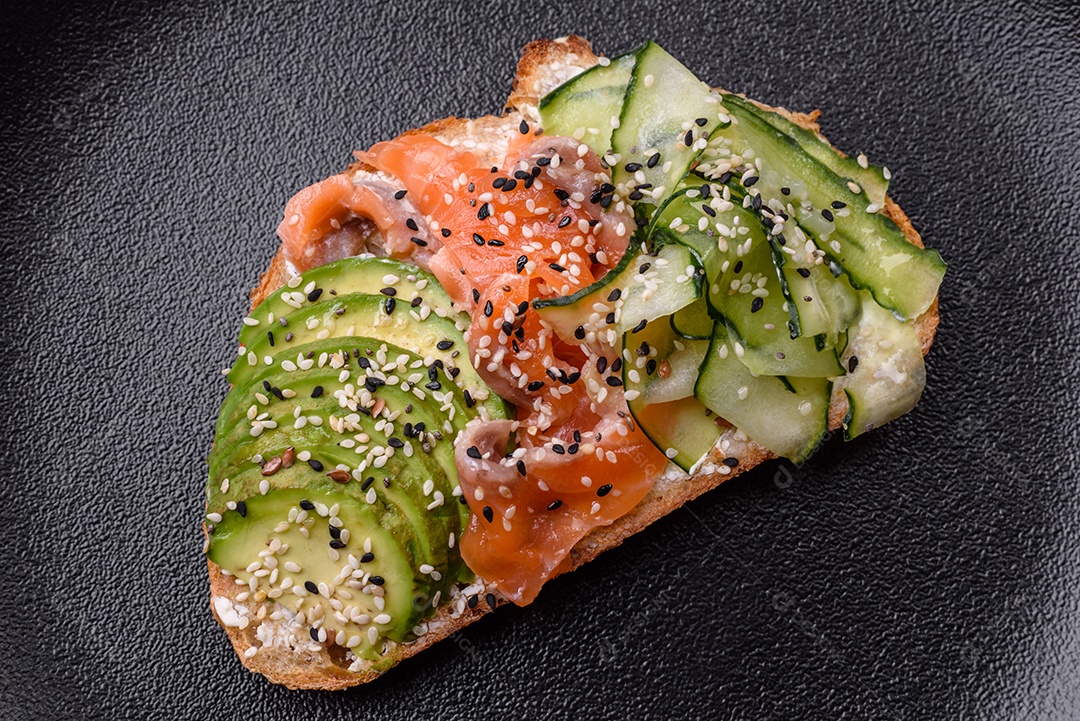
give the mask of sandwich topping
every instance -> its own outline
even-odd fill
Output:
[[[338,647],[351,663],[374,662],[424,632],[423,621],[448,601],[473,608],[481,588],[520,604],[529,603],[589,533],[632,512],[664,472],[692,473],[707,463],[727,471],[739,464],[718,443],[726,428],[779,456],[800,460],[814,451],[828,430],[830,408],[846,404],[845,434],[849,439],[911,410],[921,393],[926,371],[914,320],[932,306],[945,268],[937,254],[912,244],[884,211],[888,171],[839,154],[813,132],[741,98],[711,89],[654,43],[601,64],[553,89],[540,103],[537,122],[520,115],[496,164],[434,132],[411,132],[356,154],[360,165],[299,192],[288,204],[279,231],[293,278],[246,317],[209,464],[207,549],[239,601],[274,601],[267,617],[308,630],[297,646]]]

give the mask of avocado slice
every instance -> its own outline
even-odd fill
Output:
[[[451,392],[448,400],[444,395],[449,391],[456,391],[456,386],[440,363],[424,364],[425,359],[398,346],[368,338],[329,339],[305,345],[304,355],[311,354],[315,362],[308,370],[283,371],[278,365],[266,366],[252,378],[250,385],[232,387],[219,412],[215,435],[218,440],[254,406],[262,413],[277,402],[290,403],[290,408],[319,397],[333,398],[336,391],[364,384],[366,375],[377,377],[375,384],[391,375],[410,385],[414,401],[431,401],[442,405],[444,400],[450,401],[455,409],[451,422],[458,428],[479,414],[476,401],[463,393]],[[385,370],[386,364],[399,361],[397,367]],[[342,371],[348,371],[348,377],[342,380]]]
[[[507,418],[506,404],[489,391],[477,372],[470,364],[462,332],[454,322],[433,313],[422,319],[406,306],[389,297],[363,294],[351,294],[316,303],[297,310],[288,316],[291,340],[268,335],[255,340],[247,349],[247,353],[239,357],[228,375],[228,380],[236,386],[248,386],[261,365],[277,365],[288,372],[301,366],[303,361],[317,359],[306,357],[306,351],[293,347],[323,339],[362,336],[381,340],[435,361],[440,361],[462,392],[467,391],[494,418]],[[463,351],[466,355],[460,363],[458,359]]]
[[[413,631],[434,593],[431,574],[420,571],[400,541],[409,530],[405,523],[389,528],[370,506],[332,488],[282,488],[248,497],[241,508],[226,511],[208,523],[209,557],[246,589],[240,592],[242,598],[273,599],[291,611],[303,615],[313,641],[337,643],[363,658],[378,658],[383,652],[384,638],[399,642],[414,638]]]
[[[283,287],[271,294],[256,307],[245,321],[239,336],[240,344],[246,346],[270,332],[283,336],[292,328],[288,316],[299,308],[336,296],[355,294],[385,295],[418,311],[426,305],[434,314],[453,319],[464,316],[454,307],[450,298],[434,276],[414,265],[390,258],[368,256],[345,258],[308,271],[301,276],[294,277]]]

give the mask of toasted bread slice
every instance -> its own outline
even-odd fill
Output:
[[[376,664],[353,660],[343,648],[311,642],[306,629],[290,624],[287,619],[271,620],[274,603],[236,602],[237,587],[210,561],[211,606],[244,665],[273,682],[304,689],[340,689],[371,681],[400,661],[445,638],[485,615],[501,602],[497,593],[480,579],[444,604],[425,624],[427,630],[413,642],[392,645],[383,661]],[[524,48],[504,115],[470,119],[446,118],[410,132],[430,133],[450,144],[468,148],[496,163],[502,160],[508,138],[523,119],[538,122],[537,107],[540,98],[566,80],[599,62],[586,40],[573,36],[564,39],[534,41]],[[661,477],[635,509],[609,526],[597,528],[574,547],[559,572],[571,571],[720,483],[773,457],[770,453],[731,430],[725,433],[710,459],[689,479],[675,469]],[[251,294],[253,307],[288,280],[286,262],[279,250]],[[932,344],[939,319],[937,301],[915,322],[924,355]],[[902,210],[888,197],[883,211],[894,220],[912,243],[922,247],[922,240]],[[764,106],[819,134],[818,111],[806,114]],[[830,409],[830,429],[838,429],[846,411],[846,396],[837,390]],[[476,594],[495,600],[494,606],[482,601],[470,610],[465,602],[466,596]],[[719,462],[728,456],[740,461],[734,469]]]

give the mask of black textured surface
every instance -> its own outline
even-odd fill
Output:
[[[382,718],[700,717],[722,718],[1076,718],[1080,713],[1080,407],[1078,218],[1080,10],[1071,2],[840,4],[697,3],[594,11],[556,0],[453,6],[295,2],[240,10],[185,0],[169,4],[6,7],[0,71],[0,234],[5,252],[2,392],[10,428],[3,446],[2,614],[10,641],[0,673],[3,718]],[[199,530],[205,457],[233,340],[249,289],[275,249],[273,230],[290,193],[346,164],[350,151],[437,117],[497,111],[509,90],[517,49],[530,39],[573,31],[611,55],[651,35],[706,79],[794,109],[823,108],[825,131],[836,144],[894,168],[893,194],[951,266],[942,291],[943,326],[929,360],[930,384],[916,413],[849,445],[835,440],[803,468],[765,466],[680,510],[573,576],[557,580],[527,609],[505,609],[367,686],[339,694],[291,693],[243,670],[209,612]]]

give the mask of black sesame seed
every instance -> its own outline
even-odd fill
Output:
[[[708,122],[708,118],[700,117],[702,118],[697,118],[694,122],[700,127],[701,127],[705,126]]]
[[[406,222],[406,226],[413,231],[418,231],[418,226],[416,222],[413,218],[409,218]]]
[[[833,213],[827,209],[823,209],[821,212],[822,217],[831,222],[834,218]]]
[[[688,130],[685,135],[683,139],[684,144],[688,147],[692,145],[694,141],[693,136],[693,130]]]
[[[544,382],[539,380],[535,380],[530,382],[527,386],[528,391],[533,392],[540,390],[544,386]]]
[[[449,237],[452,233],[451,229],[446,228],[442,228],[440,232],[443,236],[444,237]]]
[[[600,497],[606,496],[613,488],[612,484],[605,484],[600,486],[597,490],[596,495]]]
[[[374,482],[375,478],[371,476],[366,478],[361,485],[361,490],[364,491],[368,490]]]
[[[630,193],[628,197],[631,201],[635,201],[640,200],[644,197],[641,191],[635,190]]]
[[[741,272],[743,268],[743,261],[739,260],[735,265],[733,269],[733,273],[737,274]]]
[[[557,454],[561,455],[565,454],[565,448],[560,444],[554,443],[556,444],[552,444],[552,451]]]
[[[315,459],[310,459],[308,462],[309,466],[316,472],[321,472],[324,468],[323,464],[319,461]]]
[[[739,460],[735,457],[727,457],[723,459],[722,463],[730,468],[734,468],[738,466]]]
[[[652,375],[656,371],[657,365],[657,361],[654,359],[649,359],[646,364],[646,375]]]
[[[392,296],[390,297],[396,296],[397,292],[395,288],[389,287],[385,287],[380,290],[380,293],[386,296]]]
[[[493,304],[489,299],[485,304],[483,312],[486,317],[491,317],[493,313]]]
[[[312,627],[309,630],[309,634],[311,638],[314,642],[319,643],[320,641],[318,628]],[[317,587],[315,592],[317,594]]]
[[[467,455],[472,458],[477,459],[481,459],[482,455],[479,449],[476,446],[472,446],[467,449]]]
[[[751,313],[755,313],[761,310],[763,303],[763,299],[760,297],[754,297],[751,303]]]
[[[748,188],[753,186],[759,180],[759,176],[752,176],[743,180],[743,185]]]
[[[489,524],[493,521],[493,509],[489,506],[484,506],[482,510],[483,515]]]
[[[603,374],[606,370],[608,365],[608,361],[606,357],[601,356],[596,359],[596,366],[597,372]]]
[[[523,119],[519,126],[519,132],[524,135],[528,134],[529,130],[529,126],[527,122]]]
[[[505,183],[507,179],[502,177],[498,177],[492,182],[492,186],[496,188],[502,188]]]
[[[386,315],[392,314],[396,306],[396,300],[392,297],[387,297],[383,304]]]
[[[313,594],[318,594],[319,590],[316,584],[312,581],[309,580],[304,582],[304,586],[307,591]],[[313,628],[312,631],[316,631]]]
[[[579,326],[575,329],[574,334],[575,338],[579,340],[583,340],[585,338],[586,334],[585,330],[584,330],[583,326]]]
[[[832,208],[839,210],[847,206],[844,202],[837,200],[831,202]]]
[[[488,606],[493,610],[496,606],[496,598],[493,593],[489,593],[485,595],[485,600]]]
[[[272,331],[268,331],[267,334],[268,341],[270,346],[272,347],[276,344],[275,343],[274,335]]]
[[[344,549],[347,545],[339,539],[333,539],[329,542],[329,546],[334,549]]]
[[[608,302],[615,302],[621,297],[622,293],[622,288],[614,288],[609,294],[607,298]]]
[[[491,215],[491,207],[489,203],[484,203],[480,208],[477,214],[477,218],[480,220],[484,220]]]
[[[853,373],[856,369],[858,367],[859,361],[858,357],[853,355],[848,362],[848,370]]]
[[[811,274],[810,270],[806,268],[797,268],[796,270],[799,275],[804,278],[809,278]]]
[[[359,558],[360,563],[368,563],[374,560],[375,557],[374,554],[370,552],[366,552],[366,553],[362,555],[360,559]]]
[[[623,385],[621,379],[617,376],[608,376],[605,380],[608,385],[612,387],[618,387]]]
[[[707,204],[702,204],[701,207],[703,212],[709,216],[715,218],[716,216],[716,211]]]
[[[464,400],[467,408],[472,408],[476,405],[472,395],[467,388],[463,393]]]
[[[307,511],[310,511],[316,509],[313,503],[306,499],[302,499],[299,504],[300,508]]]
[[[472,295],[474,302],[474,303],[478,303],[480,298],[480,293],[477,289],[473,289],[472,291]]]
[[[567,454],[573,455],[577,453],[579,449],[579,443],[574,443],[567,447]]]
[[[518,257],[516,264],[516,271],[520,274],[524,269],[528,261],[528,256],[522,255]]]
[[[622,369],[623,360],[621,356],[619,356],[611,363],[610,370],[613,373],[617,373]]]
[[[638,270],[639,274],[643,274],[649,270],[652,264],[647,262],[641,265]]]
[[[387,440],[388,445],[396,449],[403,448],[404,446],[404,442],[398,438],[392,437]]]
[[[242,517],[246,517],[247,513],[247,507],[245,501],[239,501],[236,505],[236,510],[240,515]]]
[[[559,264],[555,263],[549,263],[549,267],[557,272],[565,272],[567,268],[565,268]]]
[[[469,596],[467,600],[467,606],[471,609],[475,608],[478,604],[479,594],[474,594]]]
[[[521,476],[526,476],[527,474],[525,463],[521,460],[516,461],[516,468]]]
[[[554,511],[562,506],[562,501],[557,499],[551,502],[547,507],[548,511]]]
[[[454,345],[453,341],[446,339],[437,342],[436,346],[439,350],[444,351],[448,350]]]
[[[524,314],[528,309],[529,305],[528,301],[523,301],[519,303],[515,312],[515,315],[519,316]]]
[[[660,162],[661,156],[659,152],[655,153],[647,159],[646,164],[649,169],[653,168]]]
[[[315,302],[322,295],[323,289],[317,288],[310,292],[307,296],[308,302]]]
[[[790,195],[791,191],[790,188],[786,187],[782,187],[780,190],[782,194],[786,196]]]
[[[641,331],[645,328],[647,324],[647,320],[643,319],[642,321],[631,330],[631,333],[637,333]]]
[[[374,575],[369,577],[369,582],[374,585],[379,586],[383,586],[385,582],[384,577]]]
[[[416,237],[412,237],[411,240],[413,243],[420,247],[427,247],[428,243],[426,241]],[[449,233],[446,234],[449,235]]]
[[[477,233],[473,233],[472,236],[474,243],[479,246],[485,246],[485,239]]]

